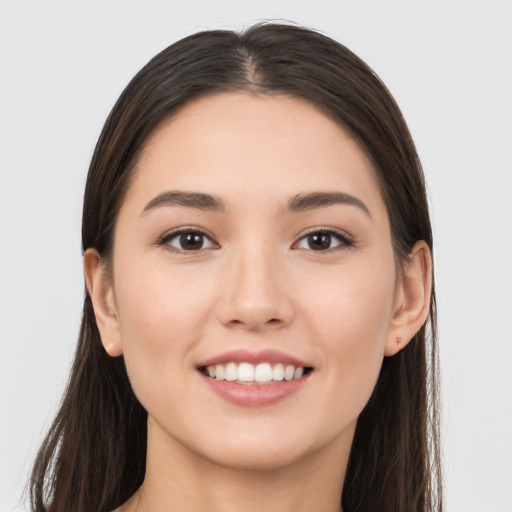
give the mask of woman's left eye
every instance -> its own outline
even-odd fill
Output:
[[[327,251],[335,249],[340,249],[353,246],[353,241],[345,234],[336,230],[331,230],[323,229],[308,233],[308,234],[300,239],[294,246],[294,248],[302,249],[319,252],[323,251]]]
[[[160,241],[160,245],[170,246],[174,250],[178,252],[193,252],[216,247],[216,244],[204,232],[193,230],[182,230],[184,231],[174,232],[164,236]]]

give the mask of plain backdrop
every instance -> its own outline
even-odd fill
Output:
[[[321,0],[259,1],[227,0],[145,1],[0,0],[0,493],[0,512],[28,510],[19,501],[34,454],[57,408],[65,384],[77,337],[83,294],[80,243],[82,193],[89,159],[105,118],[127,81],[158,51],[185,35],[207,28],[242,28],[264,19],[284,19],[315,28],[344,43],[370,64],[386,83],[400,105],[417,144],[427,178],[435,232],[436,283],[438,292],[444,417],[443,426],[446,505],[447,512],[512,512],[512,2],[508,0],[413,2]]]

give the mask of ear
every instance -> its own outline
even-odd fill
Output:
[[[118,317],[113,287],[111,279],[106,274],[102,265],[99,253],[94,249],[87,249],[83,258],[84,271],[87,289],[92,301],[97,325],[100,333],[102,343],[106,351],[110,356],[115,357],[122,354],[122,347]]]
[[[429,312],[432,282],[432,259],[428,245],[423,241],[418,241],[414,246],[403,269],[403,274],[397,285],[393,310],[385,346],[385,356],[393,356],[406,346],[424,324]]]

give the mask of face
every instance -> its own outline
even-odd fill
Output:
[[[397,281],[387,213],[370,162],[352,136],[309,103],[285,96],[261,97],[226,93],[195,100],[158,128],[149,139],[121,207],[115,231],[111,279],[106,295],[112,317],[109,329],[100,327],[114,354],[123,353],[132,387],[150,417],[150,436],[167,445],[178,444],[191,453],[218,464],[235,467],[274,467],[287,464],[330,447],[341,450],[350,446],[357,418],[371,394],[393,332],[397,308]]]

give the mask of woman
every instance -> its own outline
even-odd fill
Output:
[[[259,510],[384,511],[441,510],[436,378],[435,303],[432,279],[432,239],[422,171],[409,132],[394,100],[373,72],[345,47],[317,33],[293,26],[262,24],[241,34],[225,31],[203,32],[177,42],[152,59],[127,86],[106,122],[91,163],[85,192],[82,234],[87,291],[76,359],[61,409],[39,453],[32,476],[32,507],[38,511]]]

